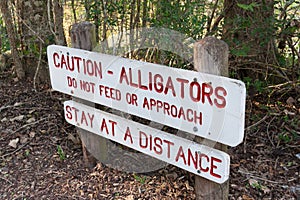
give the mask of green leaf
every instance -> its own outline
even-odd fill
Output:
[[[260,5],[255,2],[254,2],[250,4],[243,4],[237,3],[237,6],[245,10],[249,11],[254,12],[254,8],[259,6]]]

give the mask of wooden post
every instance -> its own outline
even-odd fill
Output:
[[[92,167],[96,164],[96,158],[104,163],[107,159],[108,150],[107,149],[107,140],[102,137],[82,129],[77,128],[81,139],[82,145],[83,154],[85,163],[87,166]],[[77,23],[73,25],[70,31],[72,47],[86,50],[91,51],[95,48],[96,44],[95,26],[88,22],[80,22],[82,23]],[[72,98],[76,101],[90,106],[94,106],[94,103],[84,100],[76,98]],[[94,155],[90,155],[91,152]]]
[[[194,44],[194,69],[200,72],[217,75],[224,76],[228,76],[228,45],[224,42],[213,37],[208,37],[199,41]],[[222,184],[219,184],[206,179],[196,175],[195,180],[195,185],[196,199],[198,200],[202,199],[209,200],[217,200],[228,199],[229,187],[229,180]],[[227,152],[227,146],[222,144],[198,137],[196,137],[195,140],[196,142],[218,149],[222,151]]]

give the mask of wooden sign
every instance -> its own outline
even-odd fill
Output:
[[[48,58],[51,81],[53,89],[79,98],[110,107],[169,126],[215,141],[231,146],[235,146],[242,142],[244,134],[245,102],[246,90],[243,82],[224,77],[201,73],[194,71],[172,68],[156,64],[127,59],[116,56],[103,54],[60,46],[52,45],[48,47]]]
[[[223,183],[229,178],[230,159],[229,155],[223,152],[185,139],[135,122],[121,117],[119,117],[73,101],[65,101],[64,106],[65,118],[67,122],[83,129],[119,143],[146,154],[171,164],[208,179],[218,183]]]

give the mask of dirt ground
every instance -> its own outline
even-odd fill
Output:
[[[33,84],[31,81],[19,82],[10,77],[12,72],[6,71],[0,73],[0,199],[14,199],[18,200],[43,199],[121,199],[129,200],[140,199],[195,199],[194,182],[194,176],[176,167],[170,165],[164,168],[148,174],[136,174],[123,172],[107,167],[98,162],[96,166],[91,168],[85,166],[81,147],[77,140],[76,129],[65,122],[63,114],[63,102],[70,97],[50,90],[48,85],[39,85],[38,93],[32,89]],[[267,95],[257,95],[247,99],[246,125],[244,142],[238,146],[228,150],[231,160],[229,187],[229,199],[249,200],[254,199],[300,199],[300,115],[300,94],[292,89],[288,93],[276,92],[269,100]]]

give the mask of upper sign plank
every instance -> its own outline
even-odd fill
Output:
[[[53,89],[73,96],[110,107],[169,126],[215,141],[231,146],[236,146],[242,142],[244,134],[245,106],[246,90],[243,82],[225,77],[218,76],[186,70],[150,63],[133,60],[120,57],[61,46],[51,45],[47,50],[51,81]]]

